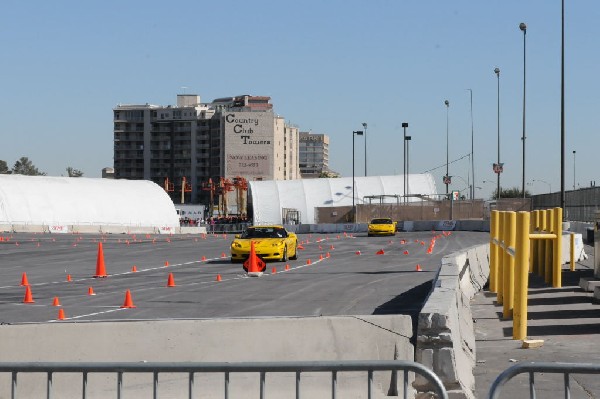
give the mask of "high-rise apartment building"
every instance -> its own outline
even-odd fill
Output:
[[[324,134],[313,134],[309,132],[300,132],[299,143],[299,165],[302,178],[318,178],[324,173],[330,173],[329,168],[329,137]]]
[[[167,178],[173,190],[170,194],[176,203],[181,202],[181,189],[184,178],[191,191],[185,195],[185,202],[204,202],[209,194],[201,189],[211,180],[216,183],[221,178],[231,179],[242,176],[248,180],[283,180],[300,178],[298,162],[298,146],[299,134],[297,128],[286,124],[284,118],[273,113],[270,97],[246,95],[216,99],[212,103],[202,104],[198,95],[177,95],[177,106],[139,105],[119,105],[114,108],[114,162],[115,178],[151,180],[164,187]]]

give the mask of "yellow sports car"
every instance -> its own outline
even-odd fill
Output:
[[[240,235],[236,235],[231,245],[231,262],[245,261],[249,256],[251,248],[251,242],[254,242],[255,252],[257,256],[264,260],[277,260],[285,262],[289,259],[297,259],[297,246],[298,242],[296,234],[288,231],[281,225],[275,225],[271,226],[253,226],[249,227]]]
[[[368,236],[379,235],[395,235],[396,231],[396,222],[392,221],[392,219],[388,218],[376,218],[372,219],[368,225]]]

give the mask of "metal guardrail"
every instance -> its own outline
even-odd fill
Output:
[[[394,379],[399,371],[403,372],[404,398],[408,399],[409,385],[409,373],[413,372],[427,379],[440,399],[448,399],[447,394],[442,382],[434,373],[419,363],[407,361],[321,361],[317,362],[252,362],[230,363],[183,363],[149,362],[138,363],[126,362],[117,363],[55,362],[18,363],[6,362],[0,363],[0,373],[12,373],[11,386],[11,398],[16,399],[18,394],[18,375],[25,373],[46,373],[47,399],[52,398],[56,394],[53,389],[53,375],[57,373],[82,373],[82,399],[88,395],[88,373],[114,373],[117,377],[117,398],[123,398],[123,373],[147,373],[153,375],[153,398],[158,398],[159,373],[188,373],[188,398],[194,398],[194,375],[202,373],[224,373],[224,399],[230,398],[230,373],[259,373],[260,398],[264,399],[266,394],[266,373],[295,373],[295,398],[301,399],[301,387],[302,373],[313,372],[331,373],[331,398],[335,399],[338,391],[338,372],[366,372],[367,398],[373,398],[373,372],[378,371],[391,371]]]
[[[584,363],[566,363],[526,362],[511,367],[500,374],[492,384],[488,393],[487,399],[495,399],[499,398],[501,387],[514,377],[520,374],[529,374],[529,395],[530,399],[536,399],[535,382],[534,373],[547,373],[562,374],[564,383],[564,398],[571,398],[570,385],[570,374],[600,374],[600,364]]]

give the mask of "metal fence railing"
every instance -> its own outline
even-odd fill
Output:
[[[500,374],[492,384],[488,393],[487,399],[496,399],[500,397],[500,391],[503,386],[514,377],[521,374],[527,374],[529,377],[529,399],[536,399],[535,378],[535,374],[562,374],[563,378],[563,386],[564,398],[571,398],[570,376],[574,374],[600,374],[600,364],[582,363],[545,363],[528,362],[521,363],[511,367]],[[518,395],[519,398],[526,398],[526,395]]]
[[[10,384],[11,398],[16,399],[19,395],[21,386],[19,382],[24,374],[46,374],[45,385],[41,387],[46,393],[47,398],[68,396],[55,387],[55,375],[67,374],[71,380],[66,384],[72,388],[76,385],[77,374],[81,375],[80,397],[85,398],[91,393],[87,378],[91,374],[109,374],[116,375],[114,390],[117,398],[123,398],[125,388],[123,374],[142,373],[152,376],[152,380],[147,382],[151,387],[153,398],[159,398],[160,375],[174,376],[177,372],[187,377],[187,397],[192,398],[198,394],[195,390],[195,380],[197,375],[221,373],[223,377],[222,397],[226,399],[230,398],[230,374],[235,373],[249,373],[257,375],[260,398],[265,399],[267,391],[267,374],[293,373],[295,382],[294,387],[296,399],[303,397],[314,397],[310,393],[301,397],[302,388],[315,381],[309,380],[309,384],[301,385],[302,377],[309,373],[325,373],[330,375],[330,398],[338,397],[340,374],[348,372],[360,372],[364,374],[363,393],[352,397],[373,398],[374,380],[374,372],[391,372],[390,389],[396,396],[400,391],[405,399],[409,398],[411,373],[415,373],[427,379],[439,399],[448,399],[447,393],[440,379],[431,371],[419,363],[407,361],[322,361],[318,362],[253,362],[231,363],[166,363],[162,362],[118,363],[39,363],[0,363],[0,373],[11,373]],[[403,387],[399,391],[395,385],[401,374]],[[108,397],[106,387],[101,387],[104,397]],[[31,388],[31,380],[23,383],[26,388]],[[133,385],[140,386],[140,381],[134,381]],[[245,391],[245,397],[249,396],[251,392]],[[25,392],[22,397],[30,397]],[[76,397],[71,391],[69,396]]]

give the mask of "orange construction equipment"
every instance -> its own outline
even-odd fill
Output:
[[[52,306],[61,306],[59,299],[57,296],[55,296],[52,303]]]
[[[107,277],[105,266],[102,243],[100,241],[98,244],[97,262],[96,265],[96,274],[92,277],[97,278],[102,278]]]
[[[169,273],[168,278],[167,287],[175,287],[176,285],[174,279],[173,273]]]
[[[22,275],[22,280],[20,285],[23,286],[29,286],[29,284],[26,272],[23,272]]]
[[[254,276],[258,276],[264,272],[266,268],[266,264],[260,257],[256,255],[255,249],[255,245],[254,241],[251,241],[250,254],[247,260],[243,264],[243,268],[249,275]]]
[[[32,296],[31,288],[28,284],[28,286],[26,286],[25,297],[24,295],[23,303],[35,303]]]
[[[89,296],[93,296],[96,295],[96,294],[93,289],[94,288],[90,286],[89,288],[88,286],[88,294]]]
[[[123,308],[136,308],[132,300],[131,294],[129,289],[128,289],[125,294],[125,299],[124,304],[120,307]]]
[[[377,255],[384,255],[385,253],[383,249],[381,249],[377,251],[376,254]]]
[[[64,320],[66,319],[64,309],[60,308],[62,309],[59,309],[58,313],[57,320]]]

